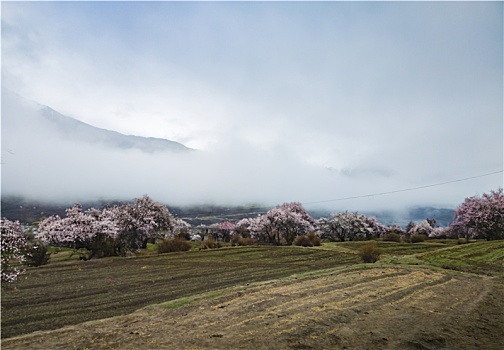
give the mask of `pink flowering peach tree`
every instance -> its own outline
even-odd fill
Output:
[[[174,231],[175,220],[166,206],[154,201],[149,196],[145,195],[141,198],[135,198],[131,204],[127,204],[113,208],[112,213],[113,218],[119,229],[119,239],[122,251],[137,251],[142,248],[146,248],[147,242],[157,238],[164,238],[170,235]]]
[[[190,231],[191,227],[191,224],[190,224],[184,220],[179,218],[174,218],[171,232],[164,238],[168,238],[176,238],[175,237],[187,239],[187,240],[191,239]]]
[[[218,224],[217,239],[222,241],[229,242],[230,239],[232,234],[233,234],[236,227],[236,225],[235,224],[230,222],[231,221],[224,221],[219,223]]]
[[[24,272],[22,265],[25,259],[23,252],[26,245],[26,241],[22,227],[18,221],[14,222],[3,218],[0,220],[1,234],[1,281],[9,284],[17,280],[19,276]]]
[[[314,226],[315,221],[299,203],[286,203],[270,210],[265,214],[251,221],[249,227],[251,237],[259,241],[267,242],[278,245],[285,243],[290,246],[297,236],[304,235],[315,230]]]
[[[60,218],[58,215],[49,217],[39,223],[38,238],[42,241],[54,246],[72,248],[81,255],[81,259],[85,260],[97,257],[117,255],[115,249],[114,242],[119,232],[119,228],[111,216],[110,211],[106,210],[101,211],[93,209],[84,212],[79,204],[75,204],[72,208],[66,209],[66,218]]]
[[[425,236],[425,237],[429,237],[433,235],[434,233],[434,228],[430,225],[432,224],[428,220],[424,220],[420,222],[413,225],[408,232],[410,235],[417,234],[421,234]]]
[[[72,248],[81,254],[81,258],[85,260],[95,257],[99,257],[115,255],[126,255],[146,246],[148,239],[163,238],[173,233],[175,220],[165,206],[152,200],[147,196],[134,199],[132,203],[100,210],[92,208],[84,212],[79,203],[66,210],[66,217],[52,216],[40,222],[39,227],[39,239],[55,246]]]
[[[333,241],[345,241],[347,240],[352,241],[356,239],[370,239],[374,236],[379,236],[386,233],[387,228],[377,222],[375,218],[366,216],[357,212],[350,212],[346,211],[335,213],[329,218],[321,218],[318,223],[321,234],[323,238]]]
[[[240,220],[235,224],[234,233],[244,238],[249,238],[253,235],[252,231],[252,227],[255,222],[256,218],[244,218]]]
[[[466,238],[483,238],[487,240],[504,239],[504,196],[503,189],[501,188],[496,191],[492,191],[484,194],[480,197],[476,196],[468,198],[456,209],[454,216],[454,221],[450,228]]]

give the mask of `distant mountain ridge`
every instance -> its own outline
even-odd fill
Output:
[[[160,152],[174,152],[179,153],[193,150],[180,143],[162,138],[146,137],[131,135],[127,135],[114,131],[96,127],[60,113],[50,107],[26,100],[18,94],[2,88],[2,136],[6,133],[12,133],[21,134],[26,127],[33,123],[42,127],[47,127],[63,139],[91,144],[100,144],[109,148],[121,149],[125,150],[136,149],[147,153]]]
[[[453,222],[455,210],[446,208],[422,207],[412,207],[407,209],[406,213],[395,212],[391,211],[386,211],[367,213],[366,214],[371,216],[375,216],[379,222],[387,225],[396,224],[405,228],[410,221],[417,223],[427,219],[436,219],[436,226],[443,227],[447,227]]]
[[[73,140],[84,141],[92,143],[100,143],[107,146],[125,149],[138,149],[145,152],[152,152],[165,151],[180,152],[192,150],[180,143],[162,138],[146,137],[131,135],[125,135],[115,131],[99,128],[67,116],[66,116],[44,105],[41,111],[42,116],[53,124],[63,136]]]

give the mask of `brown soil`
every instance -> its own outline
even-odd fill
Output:
[[[322,274],[277,280],[272,282],[241,286],[214,293],[145,308],[129,315],[88,322],[51,331],[39,332],[3,340],[2,349],[312,349],[447,349],[500,349],[504,341],[504,316],[502,306],[504,290],[502,277],[490,277],[415,268],[387,266],[335,269]]]

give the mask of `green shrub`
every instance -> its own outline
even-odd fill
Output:
[[[235,234],[231,236],[230,241],[232,246],[240,245],[239,244],[239,242],[242,237],[240,235],[236,234]]]
[[[381,254],[381,250],[377,245],[375,241],[368,243],[359,248],[358,253],[359,255],[365,263],[373,263],[379,260]]]
[[[201,245],[201,249],[211,249],[220,248],[220,243],[216,241],[213,237],[209,236],[208,238],[203,241]]]
[[[390,232],[392,233],[385,234],[383,237],[383,241],[400,242],[401,242],[401,238],[399,234],[394,232]]]
[[[302,236],[297,236],[295,240],[294,241],[294,245],[299,246],[308,247],[312,247],[313,245],[313,244],[309,238],[308,236],[304,235]]]
[[[181,230],[177,236],[179,238],[189,241],[191,238],[191,236],[189,232],[187,231],[189,230]]]
[[[422,234],[412,234],[410,240],[411,238],[411,243],[415,243],[424,242],[426,238],[426,236]]]
[[[158,254],[174,252],[187,251],[191,249],[191,246],[189,242],[181,238],[176,237],[178,238],[164,240],[163,242],[158,245]]]
[[[314,232],[310,232],[307,236],[311,242],[313,246],[319,246],[321,245],[321,241],[320,237],[315,234]]]
[[[256,244],[256,241],[254,239],[250,238],[246,238],[240,237],[239,242],[238,240],[238,245],[241,246],[248,246]]]
[[[41,266],[47,264],[49,261],[51,253],[49,253],[46,245],[41,242],[35,241],[36,242],[31,242],[26,245],[24,249],[25,261],[26,266]]]

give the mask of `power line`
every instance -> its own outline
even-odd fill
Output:
[[[500,170],[494,172],[463,178],[443,182],[408,188],[383,192],[338,198],[334,199],[306,202],[300,203],[301,205],[305,205],[341,201],[372,197],[392,194],[411,191],[428,188],[446,185],[449,184],[466,181],[474,179],[498,174],[504,172],[504,170]],[[256,215],[274,208],[274,206],[265,206],[263,207],[258,207],[238,208],[234,210],[230,210],[230,213],[225,213],[225,211],[230,209],[216,210],[211,210],[199,213],[185,213],[194,216],[202,216],[223,215],[227,217],[235,216]],[[249,211],[253,210],[253,212]]]
[[[500,170],[493,172],[464,178],[443,182],[432,184],[402,189],[384,192],[375,193],[363,195],[347,197],[343,197],[334,199],[317,201],[300,203],[304,205],[322,203],[337,201],[340,201],[365,198],[398,193],[417,190],[445,185],[460,182],[466,181],[474,179],[502,173],[504,172],[504,170]]]

